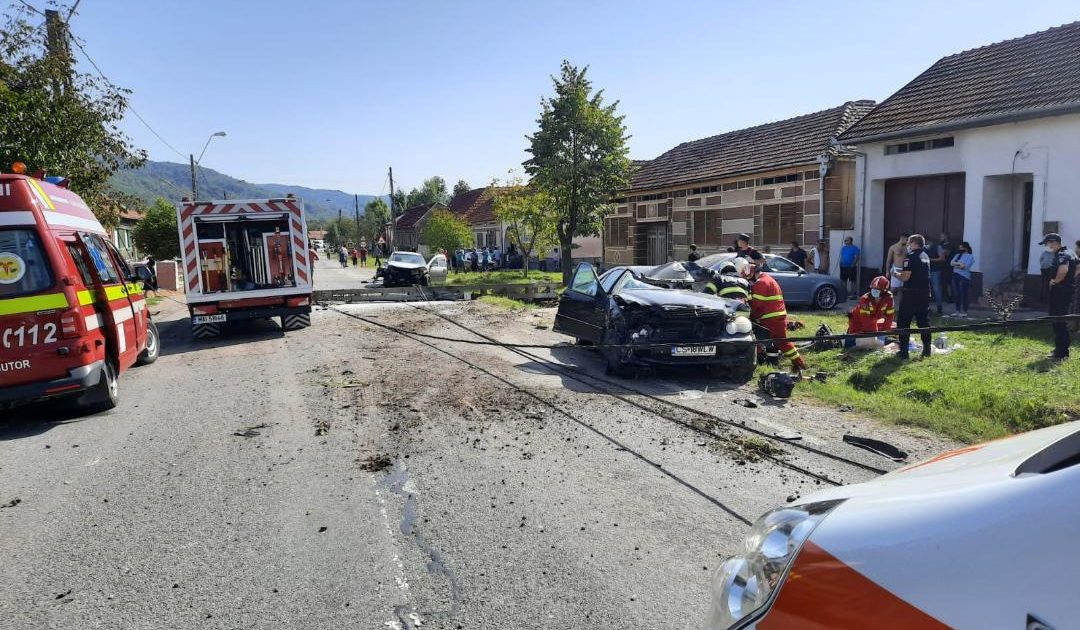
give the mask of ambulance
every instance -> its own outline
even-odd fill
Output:
[[[39,400],[64,397],[92,413],[113,408],[119,400],[118,377],[131,366],[153,363],[161,352],[158,332],[148,313],[142,283],[115,248],[101,224],[81,198],[66,188],[64,178],[25,175],[26,166],[16,163],[13,174],[0,174],[0,410]]]
[[[741,553],[726,560],[715,574],[708,630],[851,630],[865,628],[879,630],[1060,630],[1080,628],[1080,599],[1077,595],[1080,554],[1080,420],[991,442],[959,449],[895,470],[869,482],[829,489],[767,513],[750,530]]]
[[[310,326],[313,274],[303,202],[291,194],[283,198],[246,200],[194,201],[185,198],[176,206],[187,302],[189,306],[193,338],[207,339],[219,336],[227,324],[247,320],[280,318],[282,330],[293,331]]]

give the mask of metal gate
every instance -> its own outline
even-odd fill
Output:
[[[657,223],[649,226],[648,233],[648,265],[659,265],[667,262],[668,254],[668,227],[666,223]]]

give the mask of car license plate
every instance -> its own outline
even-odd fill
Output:
[[[706,345],[704,346],[675,346],[671,348],[671,352],[672,356],[706,356],[715,355],[716,351],[716,345]]]
[[[214,323],[225,322],[227,319],[227,315],[223,313],[219,314],[197,316],[193,317],[192,322],[195,324]]]

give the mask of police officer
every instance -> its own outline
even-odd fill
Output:
[[[1052,316],[1069,314],[1074,287],[1073,277],[1077,268],[1078,260],[1075,254],[1061,244],[1061,236],[1056,233],[1048,233],[1039,244],[1045,246],[1047,251],[1053,255],[1049,285],[1049,303],[1048,314]],[[1059,321],[1052,324],[1055,341],[1055,349],[1050,358],[1056,361],[1064,360],[1069,357],[1070,335],[1067,322]]]
[[[696,244],[691,244],[689,247],[689,252],[687,260],[689,262],[696,262],[702,256],[698,253]]]
[[[901,329],[909,328],[914,318],[920,328],[929,328],[929,307],[931,295],[930,284],[931,262],[925,250],[925,238],[921,235],[915,234],[910,236],[907,242],[907,253],[901,268],[892,270],[892,274],[903,283],[904,299],[900,302],[897,323],[897,327]],[[899,338],[899,358],[905,360],[909,358],[910,333],[900,333]],[[922,342],[922,357],[930,357],[932,338],[928,331],[920,334]]]
[[[751,236],[747,233],[742,233],[737,236],[735,253],[736,257],[740,257],[753,262],[759,261],[763,258],[760,253],[750,245]]]
[[[748,281],[738,275],[734,262],[725,262],[718,272],[713,272],[711,281],[702,289],[704,293],[747,302],[750,297],[750,285]]]

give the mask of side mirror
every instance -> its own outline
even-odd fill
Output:
[[[152,280],[153,274],[149,268],[144,266],[140,266],[135,269],[135,274],[138,279],[144,281],[144,282]]]

